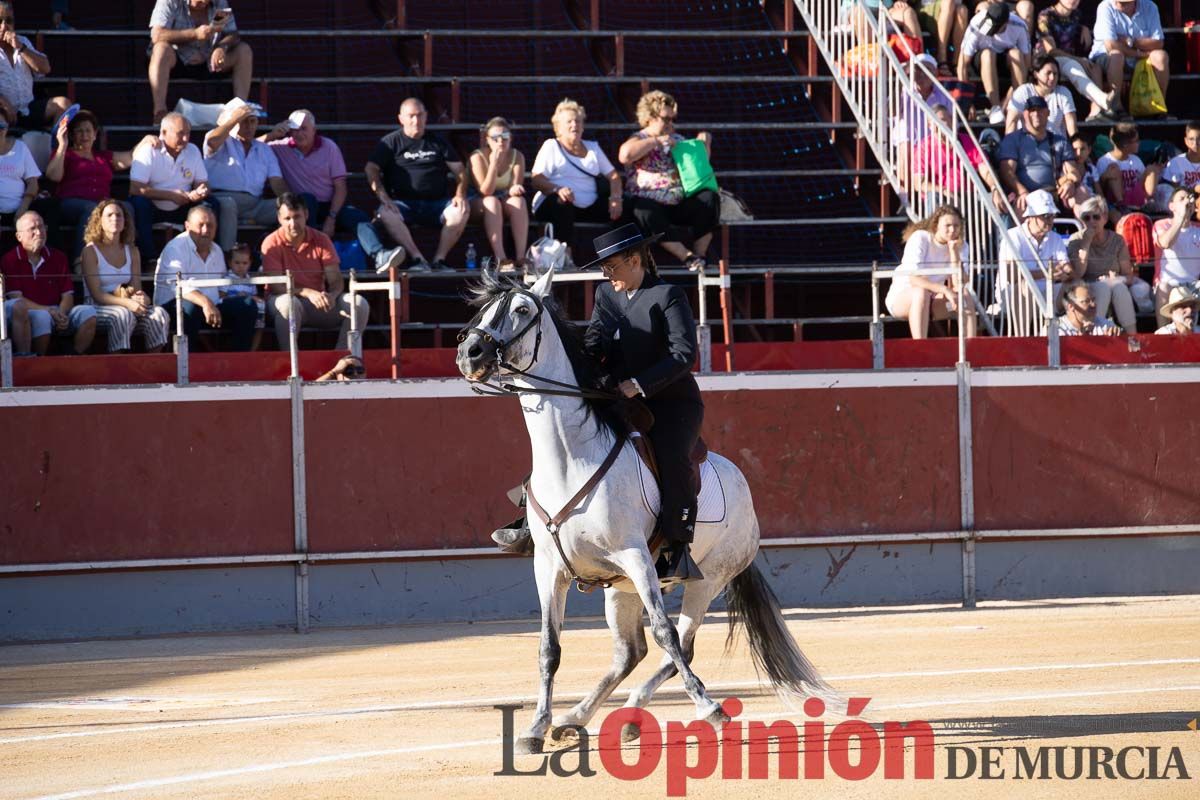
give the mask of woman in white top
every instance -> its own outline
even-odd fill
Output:
[[[576,221],[608,223],[617,221],[623,213],[621,176],[595,141],[582,139],[586,116],[584,108],[574,100],[566,99],[558,104],[552,117],[555,138],[546,140],[538,152],[531,170],[531,184],[537,191],[532,204],[535,220],[554,223],[554,237],[571,247],[574,241],[574,225]],[[598,188],[607,182],[607,196],[602,196]]]
[[[108,347],[110,353],[131,351],[131,336],[136,332],[144,336],[146,352],[158,352],[166,345],[169,335],[169,316],[163,308],[152,304],[150,297],[141,289],[140,254],[133,242],[135,237],[131,216],[123,204],[113,199],[104,199],[91,213],[84,236],[85,246],[81,256],[86,301],[96,307],[98,329],[107,331]]]
[[[9,137],[8,124],[0,113],[0,222],[10,230],[14,228],[15,219],[29,209],[38,191],[38,179],[41,174],[28,148],[22,140]]]
[[[1024,127],[1020,118],[1027,101],[1035,94],[1045,99],[1049,110],[1048,125],[1049,130],[1067,139],[1075,134],[1077,129],[1076,109],[1071,92],[1059,84],[1060,68],[1056,58],[1042,53],[1034,59],[1033,68],[1029,75],[1029,82],[1016,88],[1008,105],[1005,128],[1006,135]]]
[[[913,340],[927,338],[930,319],[946,319],[957,314],[957,292],[967,254],[967,246],[962,240],[963,222],[961,213],[954,206],[942,205],[929,218],[917,223],[912,223],[904,233],[905,249],[885,301],[888,312],[895,316],[907,318]],[[975,336],[976,321],[972,305],[966,302],[964,319],[968,336]],[[943,269],[939,274],[913,275],[916,270]]]

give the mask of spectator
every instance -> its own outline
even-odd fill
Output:
[[[401,104],[399,117],[401,129],[388,134],[376,146],[365,167],[368,184],[381,203],[378,219],[392,238],[412,259],[408,271],[451,270],[444,259],[463,233],[468,220],[469,212],[466,196],[468,177],[463,164],[448,143],[438,135],[426,131],[427,111],[420,99],[408,98]],[[442,229],[433,262],[429,264],[413,239],[408,225],[421,224]],[[383,251],[370,224],[359,224],[359,239],[368,255],[375,259],[378,271],[384,272],[395,251]],[[449,172],[458,180],[453,197],[448,197]]]
[[[101,129],[97,118],[91,111],[81,110],[69,120],[63,117],[56,131],[57,147],[45,170],[45,177],[58,184],[54,197],[35,200],[33,206],[45,219],[52,241],[59,237],[59,228],[64,223],[75,226],[75,236],[67,251],[72,264],[77,264],[83,249],[84,237],[92,212],[102,200],[111,196],[113,171],[128,171],[133,164],[133,151],[94,150]],[[146,137],[143,142],[153,146],[153,137]]]
[[[366,372],[362,360],[352,354],[348,354],[339,359],[332,368],[315,379],[315,382],[336,381],[346,381],[366,378]]]
[[[620,163],[626,167],[625,193],[629,198],[632,216],[645,236],[667,235],[671,225],[685,227],[692,242],[690,249],[677,240],[660,241],[660,245],[692,271],[703,270],[707,265],[706,256],[714,231],[719,223],[720,201],[719,193],[705,188],[690,196],[685,196],[681,178],[670,152],[676,143],[685,139],[674,130],[679,108],[672,96],[657,90],[642,95],[636,110],[638,123],[642,128],[622,144],[618,154]],[[711,134],[701,131],[697,137],[711,156]]]
[[[162,118],[158,142],[144,141],[134,149],[130,178],[129,200],[134,212],[138,250],[149,257],[154,252],[153,225],[159,222],[181,223],[187,219],[191,208],[208,197],[208,176],[200,150],[190,142],[190,124],[180,113],[170,113]]]
[[[966,178],[952,147],[945,133],[932,133],[915,144],[913,155],[913,180],[915,189],[925,192],[926,207],[934,208],[947,203],[952,204],[966,185]],[[957,141],[966,155],[969,165],[978,172],[985,185],[994,192],[999,185],[986,157],[975,143],[967,129],[958,129]],[[953,121],[946,106],[939,104],[933,107],[935,118],[949,129],[953,130]]]
[[[253,54],[249,44],[241,40],[233,13],[227,0],[156,0],[150,21],[151,39],[149,73],[155,124],[166,115],[169,78],[172,74],[184,78],[206,80],[215,75],[232,73],[233,95],[244,100],[248,97],[253,67]]]
[[[38,190],[38,179],[41,174],[28,148],[22,140],[8,137],[8,122],[0,115],[0,223],[6,227],[12,226],[17,218],[29,210]]]
[[[207,133],[204,140],[204,162],[209,181],[210,193],[218,212],[218,244],[226,252],[235,242],[239,222],[271,227],[276,223],[275,202],[262,196],[268,183],[276,197],[288,191],[272,148],[255,138],[262,107],[235,98],[226,104],[216,127]]]
[[[535,220],[553,223],[555,238],[566,243],[569,252],[575,240],[575,221],[615,223],[623,213],[620,176],[596,141],[583,139],[586,116],[583,106],[571,99],[565,99],[557,105],[551,120],[555,137],[544,142],[536,156],[531,175],[531,185],[538,191],[532,202]],[[606,179],[608,191],[606,195],[601,192]]]
[[[904,234],[905,250],[900,264],[896,270],[884,304],[891,315],[908,319],[912,339],[926,339],[930,319],[947,319],[956,316],[959,287],[964,277],[963,267],[968,257],[968,249],[963,240],[963,219],[957,208],[943,204],[930,217],[918,223],[910,224]],[[967,336],[974,336],[976,322],[973,309],[968,302],[965,316]],[[927,269],[944,269],[940,274],[917,275],[913,272]]]
[[[257,311],[254,335],[251,347],[252,352],[258,350],[261,342],[262,332],[265,327],[265,302],[259,293],[258,287],[254,284],[236,283],[220,288],[219,295],[222,300],[227,297],[248,297],[255,304]],[[235,280],[249,279],[253,259],[250,245],[238,241],[225,253],[229,269],[225,277]]]
[[[1197,221],[1197,200],[1195,194],[1181,187],[1173,192],[1169,201],[1170,218],[1155,221],[1153,234],[1158,260],[1156,272],[1155,298],[1157,307],[1164,305],[1171,289],[1177,286],[1192,286],[1200,279],[1200,225]],[[1158,313],[1158,325],[1165,324],[1166,318],[1160,309]]]
[[[1098,196],[1081,203],[1075,211],[1085,227],[1071,236],[1066,245],[1072,269],[1071,280],[1085,280],[1093,294],[1099,317],[1107,317],[1110,304],[1117,322],[1126,333],[1137,333],[1136,313],[1138,308],[1150,311],[1153,307],[1151,287],[1137,275],[1126,241],[1120,234],[1107,230],[1108,210],[1104,199]]]
[[[85,246],[81,256],[83,279],[86,301],[95,308],[98,329],[107,333],[108,350],[111,354],[129,352],[132,348],[132,336],[136,333],[143,337],[146,353],[158,352],[166,345],[170,334],[170,321],[166,310],[155,304],[142,289],[139,249],[134,245],[134,227],[130,214],[123,203],[113,199],[103,199],[89,215],[84,235]]]
[[[1069,139],[1075,155],[1073,172],[1078,176],[1078,186],[1090,195],[1098,194],[1100,185],[1100,174],[1096,165],[1091,161],[1092,141],[1082,134],[1078,132]]]
[[[925,18],[926,22],[923,26],[930,34],[933,40],[936,62],[934,67],[939,73],[948,77],[954,74],[950,54],[951,49],[956,53],[961,49],[961,45],[970,17],[963,0],[935,0],[931,3],[921,2],[917,16]]]
[[[35,129],[44,127],[70,106],[70,100],[60,96],[47,97],[35,84],[34,77],[49,74],[51,67],[48,58],[33,47],[29,39],[16,33],[14,4],[8,0],[0,0],[0,111],[9,125]]]
[[[1068,138],[1077,132],[1075,104],[1070,92],[1059,84],[1059,66],[1056,60],[1050,56],[1043,54],[1034,59],[1030,82],[1016,88],[1009,103],[1005,128],[1006,133],[1011,133],[1022,126],[1021,117],[1029,99],[1036,95],[1045,100],[1048,106],[1048,129],[1062,137]]]
[[[1106,319],[1097,316],[1097,304],[1087,283],[1075,281],[1067,284],[1063,291],[1063,301],[1064,313],[1056,318],[1053,323],[1057,328],[1059,336],[1106,335],[1112,336],[1120,335],[1122,331]]]
[[[1090,29],[1083,25],[1079,8],[1081,0],[1058,0],[1050,7],[1045,9],[1038,15],[1036,32],[1037,44],[1036,50],[1054,57],[1059,65],[1062,76],[1066,78],[1080,95],[1087,98],[1091,104],[1088,120],[1103,118],[1114,119],[1116,115],[1113,93],[1104,93],[1099,84],[1104,80],[1099,66],[1085,57],[1092,47],[1092,37]]]
[[[1166,335],[1192,335],[1200,331],[1196,321],[1197,305],[1200,305],[1200,298],[1189,288],[1182,286],[1178,286],[1171,289],[1168,303],[1162,307],[1162,313],[1169,316],[1171,321],[1156,330],[1155,334]]]
[[[28,305],[24,300],[19,298],[9,299],[5,296],[3,303],[9,337],[13,343],[13,355],[18,356],[32,356],[32,342]]]
[[[504,117],[494,117],[483,126],[482,135],[486,149],[482,147],[472,152],[469,158],[471,176],[477,191],[470,200],[472,215],[481,216],[493,254],[501,271],[508,271],[523,265],[528,236],[529,216],[524,184],[526,165],[524,155],[512,147],[512,126]],[[508,259],[504,247],[503,224],[506,217],[510,221],[516,259]]]
[[[1028,31],[1032,32],[1035,28],[1035,18],[1036,8],[1033,0],[1002,0],[1011,14],[1016,14],[1025,24]],[[985,12],[990,4],[990,0],[983,0],[975,4],[975,13]]]
[[[1000,93],[1000,74],[997,60],[1002,56],[1006,58],[1012,87],[1024,84],[1031,49],[1028,25],[1018,16],[1013,17],[1008,6],[1001,2],[992,2],[970,20],[962,42],[958,64],[958,79],[964,81],[969,81],[970,67],[974,66],[981,78],[991,107],[988,118],[989,124],[998,125],[1004,122],[1005,116]]]
[[[878,15],[880,6],[884,7],[886,17],[895,30],[905,35],[919,40],[921,36],[921,27],[915,7],[919,0],[911,4],[906,0],[861,0],[861,4],[855,0],[843,0],[843,7],[848,8],[852,27],[860,41],[870,41],[874,39],[865,33],[873,26],[872,20]]]
[[[1137,154],[1140,142],[1137,126],[1133,123],[1119,123],[1112,128],[1110,133],[1113,149],[1098,160],[1097,169],[1100,175],[1103,192],[1113,210],[1113,221],[1129,211],[1140,209],[1154,196],[1162,164],[1155,164],[1147,168]]]
[[[1187,123],[1184,140],[1185,152],[1176,156],[1169,161],[1159,177],[1160,184],[1167,184],[1176,188],[1184,188],[1200,194],[1200,120]]]
[[[251,298],[231,296],[221,299],[217,287],[195,288],[182,294],[182,308],[176,308],[175,283],[180,280],[224,278],[226,274],[224,255],[213,243],[217,222],[214,212],[208,206],[193,206],[187,213],[184,232],[173,238],[163,249],[156,268],[154,303],[166,308],[174,327],[177,315],[182,313],[185,334],[191,342],[202,329],[218,328],[232,332],[234,350],[249,351],[253,341],[257,309]]]
[[[1097,8],[1094,40],[1089,57],[1104,72],[1106,87],[1113,95],[1113,107],[1118,111],[1123,110],[1122,95],[1127,81],[1139,60],[1148,59],[1164,97],[1167,93],[1170,66],[1168,53],[1163,49],[1164,35],[1157,6],[1152,0],[1103,0]]]
[[[317,133],[315,116],[307,108],[295,111],[259,140],[270,145],[277,158],[282,175],[290,190],[298,194],[308,207],[308,220],[331,239],[337,231],[355,233],[359,223],[371,221],[369,215],[355,207],[347,204],[347,172],[342,153],[336,142]]]
[[[279,275],[291,272],[294,283],[293,295],[289,297],[284,286],[272,284],[273,301],[270,306],[277,342],[281,350],[288,348],[288,319],[295,315],[297,328],[305,325],[325,329],[339,328],[337,349],[346,349],[352,313],[365,325],[369,315],[369,307],[365,297],[359,295],[353,308],[350,304],[350,295],[344,292],[343,277],[339,268],[339,259],[329,238],[319,231],[307,226],[307,207],[295,194],[285,193],[277,199],[279,229],[264,239],[261,250],[264,275]]]
[[[16,220],[17,246],[0,258],[0,270],[5,278],[6,300],[22,299],[27,313],[33,353],[46,355],[51,334],[73,337],[74,353],[83,355],[91,345],[96,331],[95,310],[89,306],[74,306],[74,289],[65,254],[46,246],[46,229],[44,221],[36,212],[27,211]]]
[[[1046,297],[1047,281],[1064,281],[1072,275],[1065,239],[1052,229],[1057,210],[1053,195],[1048,191],[1040,189],[1029,193],[1023,202],[1023,222],[1006,233],[1000,248],[997,293],[1004,307],[1011,313],[1018,307],[1031,308],[1029,295],[1034,292],[1040,297]],[[1029,284],[1019,270],[1022,264],[1029,272],[1034,284]],[[1025,331],[1022,335],[1030,335],[1033,331]]]
[[[1066,139],[1048,129],[1048,105],[1043,97],[1035,94],[1025,101],[1025,109],[1022,113],[1024,127],[1005,136],[997,150],[999,179],[1016,211],[1023,216],[1028,193],[1041,189],[1063,193],[1064,188],[1073,191],[1075,185],[1060,186],[1059,179],[1063,176],[1066,163],[1074,161],[1075,153]]]
[[[890,136],[900,181],[900,189],[906,192],[909,188],[910,174],[910,144],[914,146],[928,135],[930,127],[927,112],[915,101],[918,96],[931,108],[941,105],[949,111],[954,105],[954,101],[937,80],[935,73],[937,65],[933,57],[927,54],[921,54],[912,59],[910,72],[916,92],[902,98],[891,125]]]
[[[51,0],[51,27],[56,30],[70,30],[74,29],[66,22],[66,16],[69,12],[69,4],[68,0]]]

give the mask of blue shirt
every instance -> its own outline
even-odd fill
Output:
[[[237,192],[245,192],[257,197],[261,197],[269,177],[282,177],[277,159],[271,147],[255,139],[248,154],[240,140],[230,134],[216,152],[209,154],[208,143],[205,143],[205,168],[207,172],[210,189]]]
[[[1067,139],[1048,130],[1045,138],[1039,142],[1033,135],[1024,130],[1018,130],[1004,137],[995,155],[998,161],[1016,161],[1016,179],[1027,190],[1047,189],[1053,193],[1064,164],[1075,159],[1074,151]]]
[[[1164,40],[1158,7],[1152,0],[1138,0],[1134,15],[1130,17],[1118,9],[1111,0],[1104,0],[1097,8],[1096,23],[1094,27],[1094,39],[1089,59],[1107,52],[1106,41],[1123,40],[1127,38],[1140,39],[1146,38]]]

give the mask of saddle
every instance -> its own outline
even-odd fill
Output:
[[[624,398],[617,406],[618,415],[625,425],[627,435],[645,464],[661,487],[661,480],[651,441],[650,432],[654,424],[654,415],[646,404],[637,398]],[[700,467],[707,457],[709,451],[703,438],[699,437],[694,448],[689,455],[692,483],[698,491],[701,483]]]

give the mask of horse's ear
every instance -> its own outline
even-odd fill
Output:
[[[552,265],[532,286],[530,291],[539,297],[546,297],[549,293],[555,271],[555,269]]]

